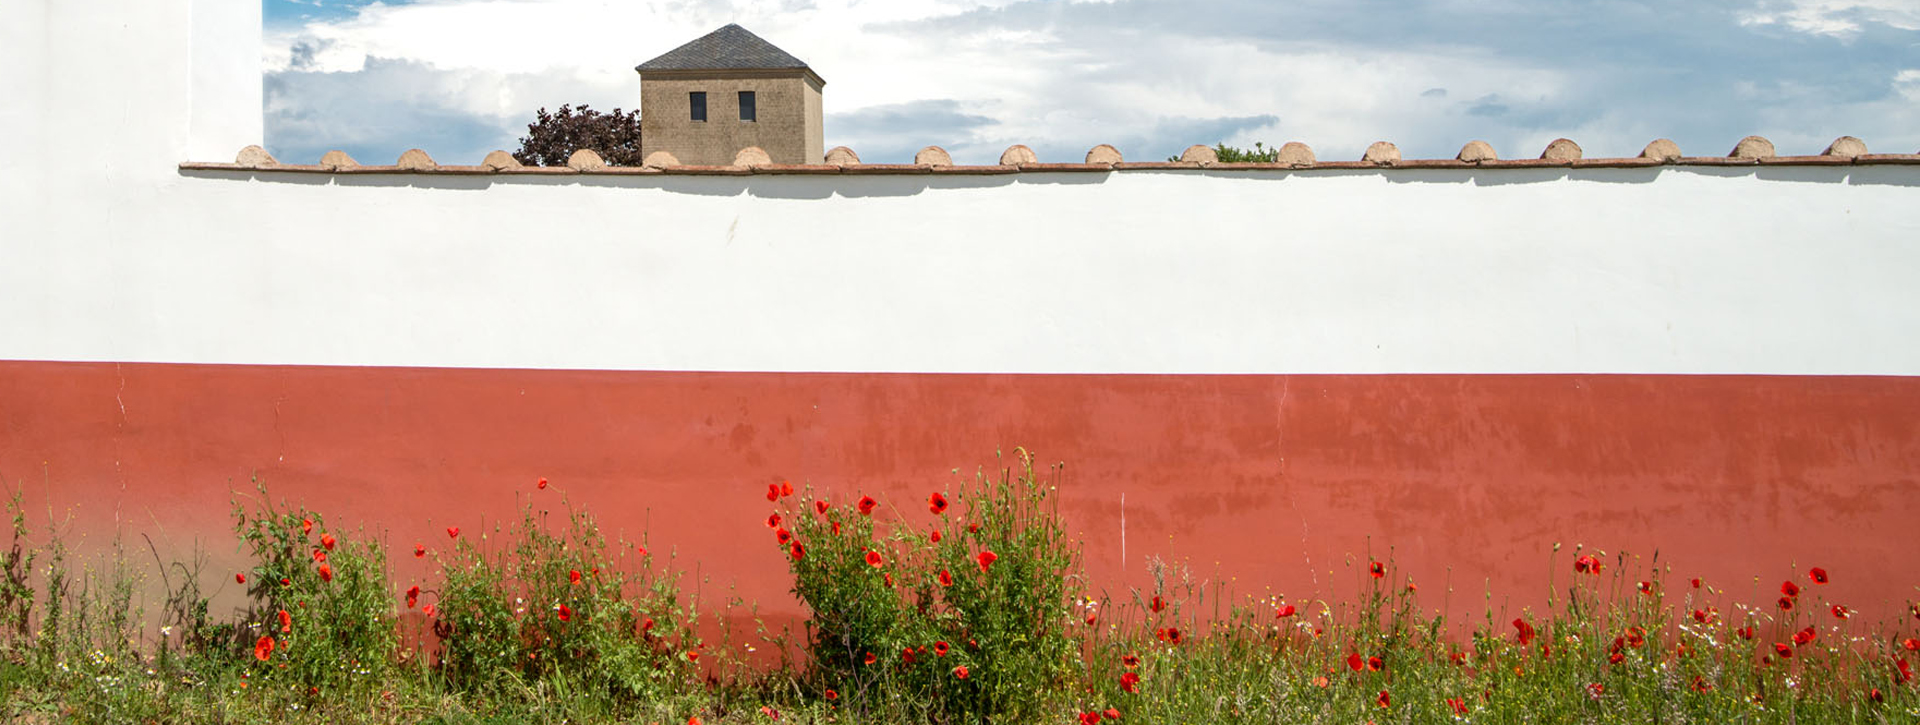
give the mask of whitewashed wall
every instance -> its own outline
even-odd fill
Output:
[[[0,133],[14,144],[0,165],[0,359],[689,370],[1120,372],[1628,372],[1918,375],[1920,367],[1920,166],[1439,171],[1025,173],[1012,176],[480,177],[179,172],[181,160],[223,161],[259,136],[258,0],[78,3],[10,2],[0,42],[0,94]]]

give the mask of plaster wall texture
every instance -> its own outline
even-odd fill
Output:
[[[1248,584],[1325,591],[1340,560],[1371,543],[1399,547],[1405,572],[1421,581],[1485,582],[1522,603],[1551,541],[1664,552],[1662,561],[1730,583],[1814,560],[1837,572],[1877,570],[1920,547],[1913,527],[1920,467],[1920,176],[1909,166],[1025,172],[1010,175],[498,176],[179,171],[182,160],[224,160],[259,134],[258,3],[16,2],[0,34],[1,138],[17,139],[0,169],[0,474],[97,533],[151,524],[187,542],[224,536],[226,490],[258,472],[287,494],[407,540],[498,515],[534,476],[551,476],[630,535],[641,531],[737,581],[777,619],[801,617],[770,541],[757,541],[768,478],[816,482],[842,498],[868,491],[912,502],[947,471],[991,464],[986,447],[1031,445],[1075,468],[1061,495],[1097,582],[1142,584],[1144,556],[1177,555]],[[1913,582],[1860,575],[1834,587],[1864,611],[1897,611]]]
[[[696,79],[680,73],[649,72],[642,75],[642,148],[646,155],[661,150],[672,154],[684,165],[727,165],[742,148],[757,146],[768,152],[773,164],[818,164],[825,156],[820,115],[821,89],[804,77],[805,71],[735,71],[731,72],[703,72]],[[753,91],[756,95],[756,121],[740,121],[738,92]],[[706,92],[707,121],[690,121],[689,92]]]

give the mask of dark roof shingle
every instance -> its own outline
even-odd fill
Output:
[[[803,69],[809,67],[804,62],[736,24],[729,24],[637,66],[636,71],[756,69]]]

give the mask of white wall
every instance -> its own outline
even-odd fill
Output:
[[[0,169],[0,359],[705,370],[1109,372],[1564,372],[1920,375],[1920,166],[1433,171],[1027,173],[1013,176],[489,177],[180,173],[178,161],[224,161],[259,136],[259,81],[256,42],[259,3],[117,0],[101,8],[44,0],[8,8],[0,90],[28,102],[0,112],[0,137],[27,139]]]

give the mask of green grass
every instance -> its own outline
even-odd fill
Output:
[[[462,534],[411,607],[377,540],[270,497],[265,490],[234,500],[235,538],[250,556],[249,607],[227,619],[210,616],[202,588],[204,557],[169,564],[119,546],[82,566],[51,531],[36,540],[15,497],[13,546],[0,554],[0,715],[10,722],[409,723],[627,722],[640,723],[1073,723],[1120,716],[1120,723],[1920,723],[1920,691],[1903,669],[1920,661],[1919,614],[1879,623],[1836,617],[1813,572],[1795,574],[1789,603],[1751,602],[1628,555],[1553,548],[1546,608],[1468,622],[1441,620],[1387,560],[1350,565],[1360,593],[1351,601],[1234,599],[1216,587],[1197,584],[1177,565],[1152,560],[1153,588],[1113,594],[1088,591],[1077,542],[1067,541],[1052,497],[1059,470],[1037,473],[1023,451],[1010,467],[924,499],[900,502],[817,499],[808,488],[766,492],[776,520],[737,522],[743,535],[767,536],[768,556],[787,561],[811,617],[801,642],[761,632],[728,634],[786,654],[784,667],[752,667],[738,655],[745,642],[703,642],[694,635],[703,611],[682,592],[673,560],[602,536],[590,515],[560,502],[564,515],[525,506],[514,525]],[[438,646],[413,650],[395,634],[399,615],[431,603]],[[150,613],[138,593],[155,578],[166,594]],[[897,516],[895,507],[935,510],[932,527]],[[752,604],[731,601],[718,615]]]

